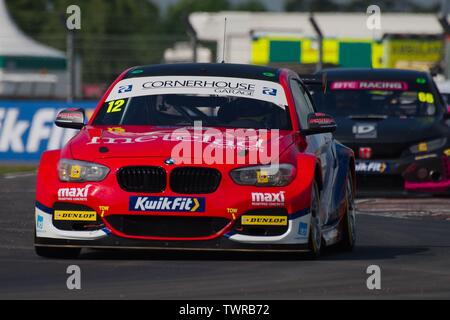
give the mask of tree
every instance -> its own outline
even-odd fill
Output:
[[[46,24],[47,13],[49,8],[46,0],[36,0],[32,1],[24,0],[6,0],[6,4],[13,19],[20,28],[26,33],[32,35],[36,35],[40,33]]]
[[[112,77],[122,70],[133,65],[160,62],[165,46],[157,46],[151,39],[161,33],[161,22],[158,9],[154,4],[147,0],[52,0],[7,0],[7,4],[13,18],[22,30],[39,41],[64,51],[66,47],[65,39],[67,32],[65,24],[67,6],[74,4],[81,7],[81,30],[76,32],[76,54],[82,58],[84,80],[88,82],[109,82]]]
[[[267,11],[266,7],[260,1],[256,0],[250,0],[246,2],[239,4],[234,7],[233,6],[233,10],[240,11],[246,11],[259,12],[263,12]]]
[[[427,2],[419,3],[418,1],[408,0],[403,1],[391,0],[377,0],[374,4],[374,0],[355,0],[344,2],[340,2],[336,0],[287,0],[285,7],[286,11],[317,12],[366,12],[368,6],[375,4],[379,6],[383,12],[437,12],[439,5],[439,3],[430,6]]]
[[[177,3],[169,7],[165,18],[164,29],[166,32],[171,33],[185,34],[186,30],[186,20],[190,13],[195,12],[216,12],[225,10],[229,10],[232,8],[227,0],[182,0]]]

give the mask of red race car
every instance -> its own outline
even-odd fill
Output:
[[[325,114],[316,112],[310,96],[298,75],[290,70],[247,65],[221,64],[178,64],[134,67],[122,73],[106,92],[86,125],[83,109],[68,109],[60,112],[55,122],[57,126],[81,130],[62,149],[43,153],[38,171],[35,216],[36,229],[35,248],[38,255],[46,257],[72,258],[78,256],[82,248],[162,249],[167,250],[308,251],[312,257],[317,257],[324,246],[339,243],[344,249],[352,249],[355,242],[354,183],[355,179],[354,156],[352,150],[335,141],[332,134],[336,127],[334,120]]]

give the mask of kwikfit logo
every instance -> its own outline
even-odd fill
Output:
[[[87,201],[88,193],[89,189],[92,185],[87,185],[83,188],[62,188],[58,189],[58,200],[69,201]]]
[[[277,193],[270,193],[254,192],[251,194],[252,198],[252,205],[259,206],[283,206],[285,202],[285,191],[281,191]]]
[[[171,212],[205,212],[205,198],[179,197],[144,197],[134,196],[130,197],[129,208],[130,211],[143,211],[150,212],[148,211]]]

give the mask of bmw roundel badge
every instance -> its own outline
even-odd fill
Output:
[[[170,158],[169,158],[165,160],[164,159],[164,163],[167,165],[174,165],[175,163],[174,159]]]

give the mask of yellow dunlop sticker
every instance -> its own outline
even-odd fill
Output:
[[[450,157],[450,149],[446,149],[444,152],[445,155]]]
[[[427,143],[420,143],[418,146],[418,151],[420,152],[424,152],[428,151],[428,148]]]
[[[80,178],[81,174],[81,167],[77,165],[72,165],[70,171],[70,177],[73,178],[77,179]]]
[[[241,217],[241,224],[244,225],[265,225],[282,226],[286,226],[288,221],[286,216],[245,216],[245,215]]]
[[[269,181],[268,175],[267,171],[257,171],[257,182],[260,183],[268,183]]]
[[[95,211],[82,211],[60,210],[55,210],[54,215],[54,220],[67,221],[96,221],[97,219],[97,215]]]

